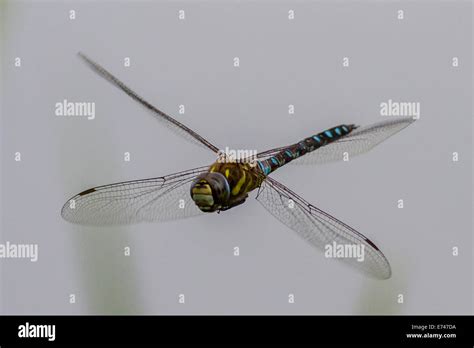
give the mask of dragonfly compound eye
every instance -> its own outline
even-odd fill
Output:
[[[191,196],[198,208],[204,212],[213,212],[227,206],[230,196],[230,189],[229,184],[225,176],[220,173],[205,173],[198,177],[193,183],[191,187]]]

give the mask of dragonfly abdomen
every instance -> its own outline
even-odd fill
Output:
[[[353,125],[341,125],[329,129],[317,134],[304,139],[297,143],[286,147],[273,156],[261,161],[258,161],[258,165],[265,175],[267,175],[286,164],[296,159],[321,147],[331,143],[345,136],[357,127]]]

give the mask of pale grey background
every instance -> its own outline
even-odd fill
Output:
[[[289,1],[88,2],[10,2],[4,5],[2,68],[2,241],[40,244],[39,261],[2,260],[2,313],[15,314],[141,313],[150,314],[371,314],[472,314],[472,108],[471,2],[441,2]],[[387,99],[421,102],[421,120],[369,153],[345,163],[316,166],[287,166],[273,175],[314,204],[360,230],[376,242],[391,261],[394,276],[388,281],[375,281],[323,257],[265,211],[254,199],[229,212],[162,224],[145,224],[123,228],[90,228],[74,226],[60,219],[59,209],[70,196],[92,186],[119,181],[159,176],[213,162],[213,155],[180,139],[153,119],[144,109],[93,73],[76,56],[78,50],[90,55],[155,105],[172,114],[217,145],[261,150],[287,144],[341,123],[369,124],[380,120],[379,104]],[[54,117],[54,105],[65,98],[71,101],[95,101],[97,114],[95,121]],[[123,152],[131,152],[133,162],[123,163]],[[186,10],[186,21],[178,21],[178,9]],[[131,257],[123,257],[124,245],[133,248]],[[396,19],[398,8],[406,11],[403,22]],[[132,67],[123,68],[123,57],[131,57]],[[77,304],[68,304],[69,293],[77,294]],[[297,114],[288,116],[288,104],[295,104]],[[350,57],[350,68],[342,68],[342,57]],[[186,115],[178,115],[178,104],[186,104]],[[295,9],[296,20],[288,21],[288,9]],[[15,151],[22,152],[22,163],[13,161]],[[178,304],[177,295],[186,294],[186,305]],[[12,66],[16,56],[22,58],[22,68]],[[458,164],[451,161],[454,150],[461,154]],[[296,304],[288,304],[288,293],[295,293]],[[459,56],[460,67],[452,68],[451,59]],[[460,247],[460,256],[452,257],[452,246]],[[232,66],[234,56],[240,57],[241,68]],[[240,246],[241,256],[233,257],[233,246]],[[70,9],[77,10],[74,22],[68,19]],[[397,209],[397,199],[405,200],[405,209]],[[396,303],[399,294],[405,295],[405,304]]]

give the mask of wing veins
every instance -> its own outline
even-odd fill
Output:
[[[79,51],[78,55],[97,73],[105,79],[120,89],[136,101],[153,112],[163,120],[169,122],[169,124],[186,133],[199,143],[216,153],[220,150],[218,148],[203,137],[191,129],[151,104],[141,97],[103,67]]]

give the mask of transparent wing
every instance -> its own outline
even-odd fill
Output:
[[[100,65],[92,60],[82,53],[77,53],[94,71],[130,96],[130,97],[138,102],[148,109],[152,111],[157,120],[161,122],[170,129],[187,140],[199,145],[203,146],[217,153],[219,149],[204,138],[186,126],[152,105],[141,97]]]
[[[371,276],[380,279],[388,279],[391,275],[391,269],[388,261],[378,247],[366,237],[342,222],[321,210],[310,204],[279,182],[269,177],[267,177],[260,188],[256,199],[273,215],[284,224],[294,231],[307,242],[323,251],[326,245],[333,245],[334,241],[337,245],[358,246],[364,246],[364,259],[361,263],[354,257],[349,257],[340,259]]]
[[[342,161],[346,152],[351,159],[354,156],[367,152],[375,146],[403,129],[415,121],[413,118],[397,118],[387,120],[364,127],[359,127],[347,135],[338,140],[333,142],[290,162],[290,164],[317,164],[335,161]],[[282,147],[259,153],[258,158],[264,159],[273,156],[286,147]]]
[[[129,224],[147,221],[165,221],[194,216],[201,213],[192,200],[190,193],[190,184],[196,176],[207,171],[208,167],[194,169],[161,177],[148,179],[131,181],[95,187],[79,193],[65,203],[61,212],[62,217],[69,222],[86,225],[112,225]]]

